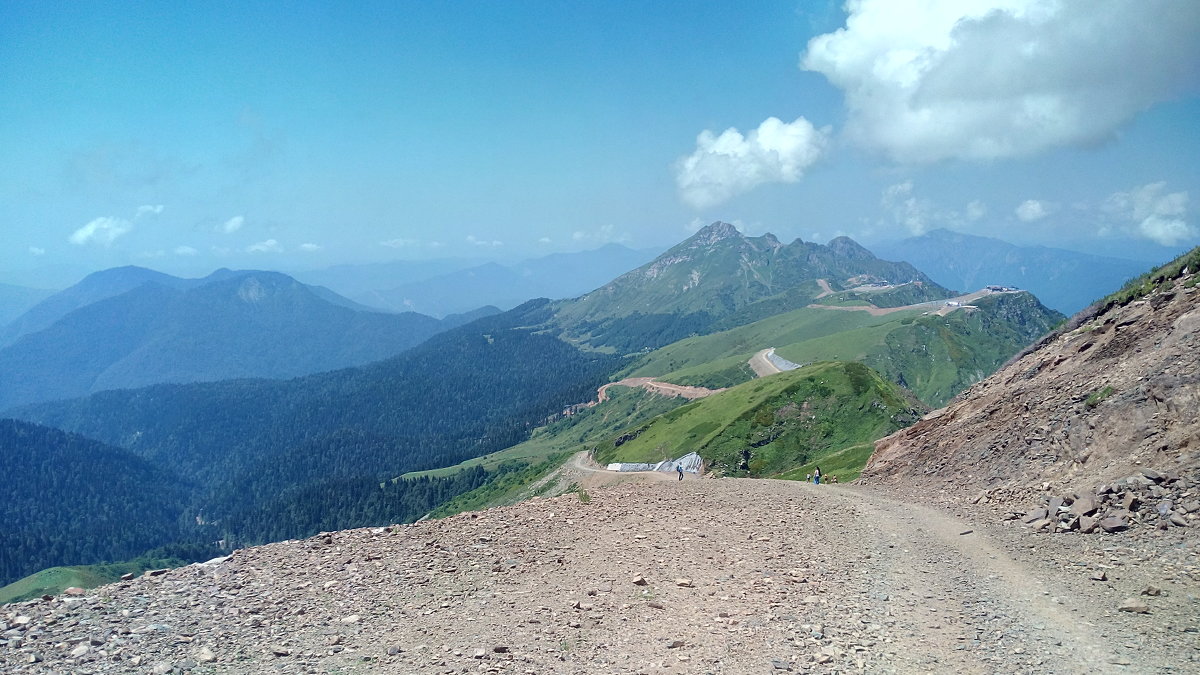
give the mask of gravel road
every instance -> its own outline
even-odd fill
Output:
[[[743,479],[693,479],[624,483],[517,505],[406,526],[354,530],[237,551],[231,558],[88,591],[85,596],[6,606],[7,646],[0,648],[0,669],[5,672],[384,673],[769,673],[774,672],[999,673],[1197,672],[1197,582],[1184,574],[1158,581],[1162,595],[1147,598],[1151,614],[1117,613],[1117,603],[1161,569],[1154,554],[1118,567],[1108,555],[1082,567],[1073,563],[1117,540],[1037,536],[1009,524],[973,522],[868,488]],[[1106,561],[1109,581],[1089,581],[1089,574]]]

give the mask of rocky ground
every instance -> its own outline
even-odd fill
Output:
[[[773,672],[1164,673],[1200,672],[1200,565],[1195,528],[1139,529],[1111,534],[1047,533],[1006,520],[997,505],[958,503],[949,510],[921,506],[900,487],[814,486],[793,481],[690,478],[684,481],[627,482],[447,519],[387,528],[354,530],[238,551],[230,557],[54,599],[4,606],[0,617],[7,625],[0,642],[0,671],[15,673],[487,673],[769,673]]]

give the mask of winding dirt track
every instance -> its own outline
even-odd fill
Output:
[[[587,405],[592,406],[607,400],[609,387],[620,386],[635,388],[639,387],[651,392],[673,397],[679,397],[691,400],[706,397],[725,390],[724,388],[718,389],[709,389],[701,387],[679,385],[657,381],[654,377],[638,377],[634,378],[627,378],[620,381],[605,384],[598,389],[597,400]]]

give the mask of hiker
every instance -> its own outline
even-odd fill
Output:
[[[806,474],[805,482],[812,482],[812,473],[810,472]]]
[[[821,481],[821,471],[818,465],[815,469],[813,473],[813,483],[819,485]]]
[[[682,463],[677,465],[678,476],[678,480],[681,481],[684,479],[684,472],[683,468]]]

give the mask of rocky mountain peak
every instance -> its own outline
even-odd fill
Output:
[[[706,246],[714,244],[723,240],[742,237],[741,233],[731,224],[721,221],[717,221],[701,229],[688,239],[686,243],[689,247]]]

